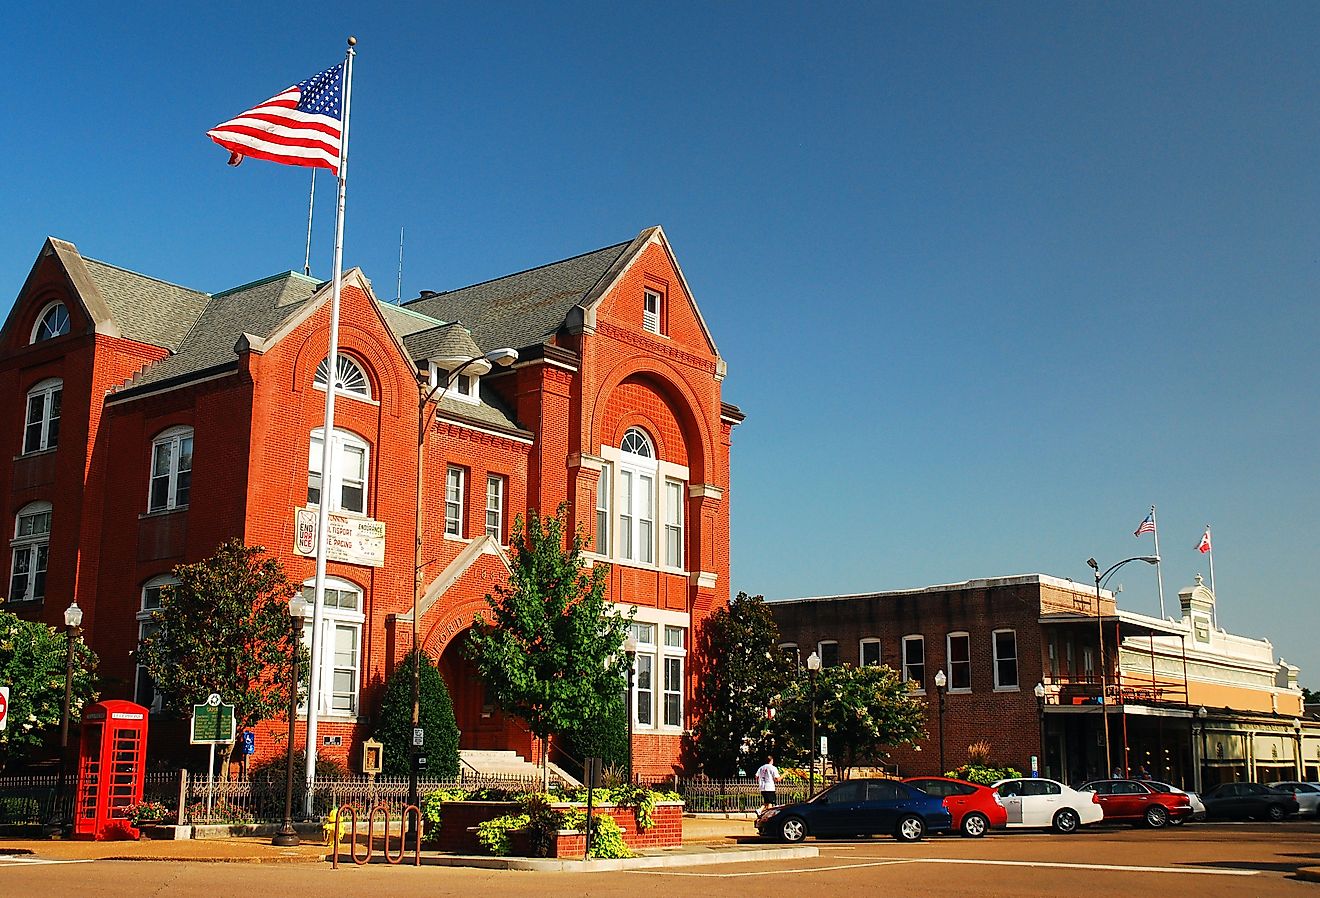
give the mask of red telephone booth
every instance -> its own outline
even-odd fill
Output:
[[[142,801],[145,767],[148,709],[128,701],[108,700],[85,707],[81,719],[81,734],[74,825],[74,838],[102,840],[135,838],[139,835],[128,820],[127,810]]]

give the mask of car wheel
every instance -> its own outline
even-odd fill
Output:
[[[1163,828],[1169,821],[1169,814],[1166,808],[1160,805],[1151,805],[1145,812],[1144,819],[1147,826],[1154,829]]]
[[[789,817],[780,824],[780,837],[784,842],[793,843],[798,843],[803,841],[807,834],[807,830],[804,819],[798,817]]]
[[[1272,822],[1277,822],[1281,821],[1285,818],[1286,814],[1283,808],[1278,805],[1270,805],[1266,812],[1267,819]]]
[[[1077,831],[1080,825],[1080,819],[1076,811],[1069,808],[1058,811],[1053,820],[1053,827],[1056,832],[1063,834],[1071,834]]]
[[[910,815],[900,819],[895,829],[894,836],[897,840],[905,842],[915,842],[921,840],[925,833],[925,824],[921,817]]]
[[[973,812],[968,814],[963,818],[960,828],[961,833],[964,837],[977,838],[984,836],[989,826],[987,818],[982,814]]]

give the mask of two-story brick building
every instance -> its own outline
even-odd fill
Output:
[[[400,306],[380,302],[359,269],[344,275],[337,372],[327,372],[330,284],[289,272],[210,295],[84,257],[64,240],[46,241],[0,332],[0,444],[11,446],[12,463],[0,467],[0,487],[12,525],[7,610],[57,625],[71,600],[83,607],[85,636],[100,657],[105,696],[157,700],[133,653],[175,565],[208,557],[223,540],[237,536],[278,556],[292,579],[311,585],[315,567],[295,523],[325,500],[343,532],[372,535],[329,564],[319,730],[344,758],[368,735],[384,678],[412,646],[415,557],[420,539],[423,589],[418,602],[418,642],[438,662],[454,697],[463,748],[512,748],[530,758],[533,742],[523,728],[488,705],[461,644],[485,596],[507,573],[506,546],[515,516],[531,508],[550,514],[561,505],[592,540],[594,558],[610,562],[609,599],[636,611],[635,763],[639,772],[666,773],[677,763],[682,735],[691,723],[694,629],[728,599],[729,439],[742,414],[720,398],[725,366],[660,227],[609,247],[458,290],[424,294]],[[500,346],[518,350],[518,361],[506,370],[473,360]],[[324,390],[336,389],[335,430],[323,433]],[[333,441],[332,471],[320,470],[325,439]],[[433,411],[421,398],[447,380]],[[259,732],[259,754],[273,743]]]

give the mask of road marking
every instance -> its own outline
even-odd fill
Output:
[[[1149,866],[1093,864],[1062,862],[948,858],[912,858],[902,860],[910,863],[1009,866],[1087,870],[1117,872],[1168,873],[1235,876],[1254,876],[1260,874],[1260,870],[1238,869],[1214,869],[1190,867],[1163,867]]]
[[[34,865],[48,865],[90,863],[94,859],[49,859],[27,856],[10,856],[0,855],[0,867],[7,866]]]
[[[715,878],[727,878],[778,875],[797,873],[813,873],[911,863],[907,858],[873,862],[837,865],[825,867],[803,868],[784,870],[769,870],[729,873],[676,872],[666,869],[638,870],[626,871],[639,874]]]

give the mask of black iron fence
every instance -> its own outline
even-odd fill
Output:
[[[713,779],[701,776],[688,778],[681,777],[656,782],[652,787],[670,789],[678,793],[685,800],[684,812],[697,813],[728,812],[756,812],[763,804],[763,797],[755,779],[751,777],[724,779]],[[777,783],[776,800],[780,804],[804,801],[809,797],[810,785],[807,780],[786,780]],[[822,777],[816,777],[815,786],[817,793],[831,782]]]

